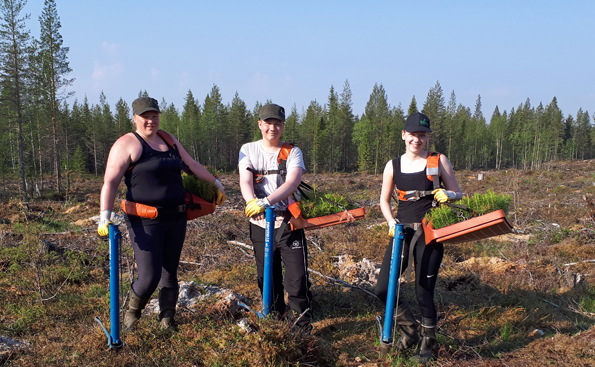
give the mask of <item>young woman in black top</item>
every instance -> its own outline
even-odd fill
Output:
[[[431,131],[429,117],[420,113],[414,113],[407,118],[402,136],[406,146],[405,154],[390,161],[385,165],[380,201],[381,210],[389,225],[390,242],[384,257],[375,292],[381,300],[386,302],[394,231],[397,222],[404,224],[405,236],[403,247],[404,258],[402,263],[401,272],[405,271],[409,263],[413,262],[415,270],[415,292],[421,312],[421,330],[422,340],[417,353],[419,362],[426,363],[430,360],[433,346],[436,340],[435,331],[437,324],[437,313],[433,298],[439,268],[443,257],[444,249],[441,243],[426,246],[421,225],[422,218],[434,206],[434,201],[442,203],[461,199],[462,193],[455,178],[453,168],[445,155],[438,155],[437,160],[440,180],[444,188],[434,189],[433,181],[429,179],[426,171],[429,153],[425,149]],[[401,330],[401,335],[395,344],[396,350],[403,350],[415,346],[419,340],[418,325],[407,302],[399,299],[396,312],[396,322]],[[397,217],[393,217],[390,201],[395,189],[403,192],[410,191],[424,191],[432,194],[417,198],[413,197],[408,200],[398,200]],[[409,260],[409,254],[413,254],[413,259]]]

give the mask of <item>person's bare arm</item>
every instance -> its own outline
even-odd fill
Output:
[[[130,134],[126,134],[117,140],[112,147],[109,154],[100,197],[100,210],[113,210],[114,202],[117,193],[117,189],[123,177],[131,162],[139,158],[142,151],[142,147],[136,138]]]
[[[289,196],[296,191],[302,179],[303,171],[301,167],[294,167],[288,170],[285,182],[280,186],[271,194],[267,197],[272,206],[273,205],[278,202],[285,199]]]
[[[173,138],[182,159],[194,174],[198,178],[204,181],[212,183],[215,182],[216,179],[205,167],[190,156],[178,140],[172,135],[172,139]]]
[[[248,166],[239,166],[239,182],[242,196],[246,202],[247,202],[255,198],[255,195],[253,185],[253,173],[246,169],[247,167],[254,168],[250,165]]]
[[[394,190],[395,186],[393,179],[393,168],[392,161],[389,161],[385,166],[383,177],[382,187],[381,191],[380,200],[380,207],[384,217],[388,223],[394,220],[390,203],[391,197]]]
[[[456,180],[453,167],[448,159],[445,155],[441,154],[440,157],[440,176],[446,190],[449,190],[455,193],[455,200],[460,200],[463,195],[461,190]]]

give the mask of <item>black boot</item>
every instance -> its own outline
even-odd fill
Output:
[[[137,321],[141,318],[142,311],[147,304],[151,298],[143,298],[137,295],[131,287],[128,295],[129,297],[128,310],[125,311],[123,323],[126,330],[132,330]]]
[[[174,318],[176,311],[177,299],[178,301],[179,288],[164,288],[159,289],[159,299],[160,315],[159,313],[160,326],[163,328],[170,328],[177,331],[177,325]]]
[[[401,335],[394,345],[394,348],[398,351],[403,351],[416,345],[419,341],[418,324],[412,313],[408,303],[402,302],[404,303],[396,308],[396,323],[401,330]]]
[[[432,356],[432,350],[436,340],[437,317],[432,318],[428,318],[422,317],[421,331],[422,339],[420,346],[417,353],[417,359],[419,363],[424,364],[428,363]]]

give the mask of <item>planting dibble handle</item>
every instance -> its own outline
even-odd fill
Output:
[[[111,332],[110,334],[102,323],[100,318],[96,316],[95,321],[98,322],[108,337],[108,346],[111,348],[119,348],[123,346],[123,343],[120,338],[119,295],[119,255],[121,234],[117,225],[110,223],[109,226],[110,253],[110,305],[111,327]]]
[[[404,233],[404,224],[396,224],[390,265],[388,288],[385,312],[384,327],[380,326],[380,316],[377,317],[381,335],[380,345],[381,353],[386,354],[390,349],[393,341],[392,338],[392,331],[394,312],[397,300],[399,284],[398,280],[399,278],[401,262]]]
[[[267,206],[266,209],[265,245],[264,254],[264,268],[263,291],[263,309],[262,313],[265,318],[271,312],[272,295],[272,275],[273,252],[274,230],[274,226],[276,217],[275,215],[274,206]]]

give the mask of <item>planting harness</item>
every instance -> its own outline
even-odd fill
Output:
[[[187,220],[191,220],[204,215],[212,213],[214,210],[214,204],[206,201],[191,193],[186,192],[185,202],[186,203],[173,208],[169,208],[169,211],[186,212]],[[121,204],[123,211],[127,214],[149,219],[155,219],[158,215],[159,210],[165,211],[164,209],[139,203],[123,200]],[[179,150],[172,137],[170,134],[163,130],[158,130],[157,135],[172,149],[179,155]],[[194,175],[185,162],[182,161],[183,165],[183,172]],[[134,163],[127,168],[126,172],[130,171],[134,166]],[[202,208],[201,204],[206,207]]]
[[[263,183],[264,176],[269,175],[277,174],[282,176],[284,181],[285,181],[287,173],[286,162],[291,151],[294,147],[294,144],[288,142],[284,142],[277,158],[278,166],[278,170],[256,170],[250,167],[245,168],[249,171],[253,173],[253,181],[254,185]],[[298,203],[299,199],[294,192],[292,196],[295,202],[289,205],[288,208],[293,217],[297,218],[302,213]],[[310,192],[314,189],[309,185],[302,181],[300,181],[297,190],[300,194],[300,197],[308,198],[306,191]]]
[[[432,192],[437,189],[441,188],[439,172],[440,153],[434,152],[428,152],[426,167],[426,174],[428,179],[433,182],[433,190],[429,191],[425,190],[396,190],[397,196],[396,201],[417,201],[424,197],[433,195]],[[413,228],[415,231],[414,235],[410,242],[408,264],[406,274],[406,281],[409,281],[411,274],[411,268],[413,256],[413,252],[415,244],[419,238],[424,232],[422,223],[403,223],[406,227]],[[443,204],[450,206],[458,212],[458,215],[464,219],[468,219],[463,214],[463,212],[456,209],[470,210],[465,206],[447,202]],[[434,199],[431,207],[436,207],[437,203]]]

